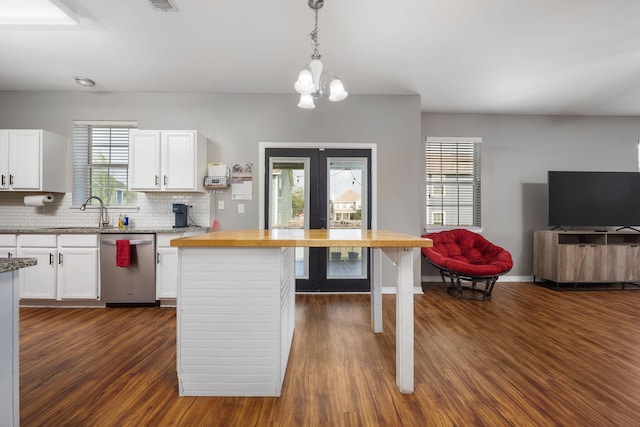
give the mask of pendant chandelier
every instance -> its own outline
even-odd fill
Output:
[[[318,99],[322,96],[324,87],[328,84],[330,93],[329,98],[330,101],[340,101],[344,99],[348,96],[348,92],[346,92],[340,79],[332,73],[323,73],[323,65],[321,61],[321,56],[318,51],[318,11],[324,4],[324,0],[308,0],[309,7],[314,10],[315,16],[315,25],[313,30],[309,35],[313,44],[313,51],[311,55],[311,60],[300,72],[297,80],[294,86],[297,92],[301,94],[298,107],[305,109],[312,109],[316,107],[314,101]]]

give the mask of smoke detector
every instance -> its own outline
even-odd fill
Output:
[[[148,0],[151,5],[155,10],[160,11],[169,12],[169,11],[173,12],[177,12],[178,10],[173,1],[169,0]]]

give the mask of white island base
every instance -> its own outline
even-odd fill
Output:
[[[294,331],[295,313],[294,247],[229,247],[195,248],[183,247],[180,253],[180,275],[177,304],[177,369],[180,396],[280,396]]]
[[[171,245],[179,248],[179,272],[177,334],[177,364],[180,396],[280,396],[293,335],[295,311],[294,247],[372,247],[371,279],[373,284],[371,294],[372,327],[375,333],[382,333],[382,299],[380,279],[380,261],[382,252],[397,266],[396,301],[396,383],[400,392],[406,394],[414,392],[413,292],[414,284],[413,258],[419,247],[432,247],[432,240],[387,230],[358,230],[354,229],[320,230],[230,230],[171,240]]]

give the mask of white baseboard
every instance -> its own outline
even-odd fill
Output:
[[[396,294],[396,286],[382,286],[381,288],[382,294]],[[420,287],[414,287],[414,294],[423,294],[422,288]]]
[[[500,277],[498,283],[503,282],[533,282],[533,276],[512,276],[506,275]],[[441,276],[421,276],[421,282],[434,283],[441,283],[442,281]],[[383,285],[381,288],[382,294],[396,294],[396,285]],[[414,287],[414,294],[423,294],[422,288],[419,286]],[[325,295],[328,293],[323,293],[321,294]]]

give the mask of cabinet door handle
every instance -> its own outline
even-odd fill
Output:
[[[8,252],[7,254],[7,258],[12,258],[12,256],[11,252]]]
[[[9,176],[9,185],[13,185],[14,181],[13,183],[13,176],[11,173]]]
[[[157,251],[156,256],[156,263],[159,264],[160,264],[160,255]]]
[[[163,182],[164,182],[164,186],[167,186],[167,175],[164,175]]]
[[[3,174],[1,178],[1,183],[0,185],[4,187],[6,184],[6,178],[4,174]]]
[[[50,254],[50,258],[49,262],[51,266],[53,266],[54,260],[53,254],[51,252]]]
[[[58,264],[62,266],[63,262],[63,255],[64,254],[60,253],[58,255]]]
[[[155,175],[155,185],[157,186],[159,182],[159,178],[158,175]]]

